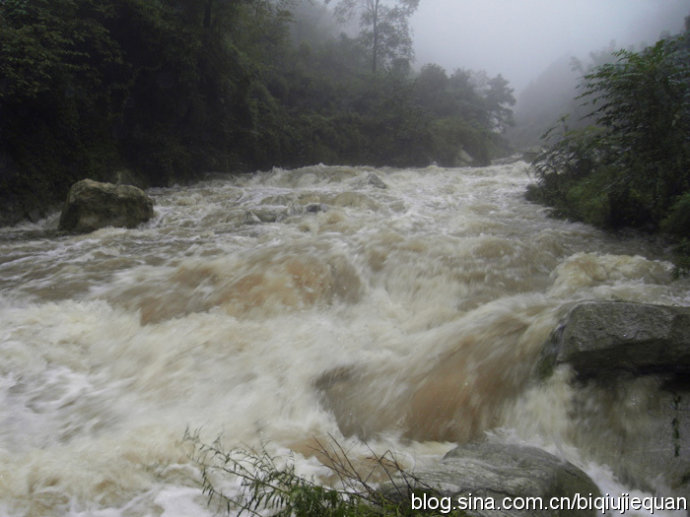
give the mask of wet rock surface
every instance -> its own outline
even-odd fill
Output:
[[[544,348],[540,361],[540,370],[546,374],[556,365],[566,363],[571,365],[580,376],[601,376],[604,372],[623,371],[638,373],[667,373],[690,374],[690,308],[621,302],[606,302],[587,302],[575,306],[567,315]]]
[[[552,508],[549,503],[552,498],[573,497],[576,493],[588,498],[590,493],[595,497],[599,495],[599,490],[592,480],[576,466],[538,448],[483,440],[464,444],[448,452],[439,465],[431,470],[423,470],[415,473],[417,480],[411,487],[418,504],[434,505],[432,498],[445,498],[444,504],[464,511],[474,517],[548,517],[565,516],[586,517],[595,515],[595,510],[577,510],[561,509],[556,505]],[[532,498],[528,507],[527,498]]]
[[[690,491],[690,319],[690,308],[636,303],[603,301],[582,303],[572,308],[544,346],[536,371],[538,377],[544,379],[559,365],[570,367],[574,372],[572,384],[574,389],[571,412],[574,423],[573,440],[596,461],[609,465],[623,483],[661,495],[687,495]]]
[[[76,233],[87,233],[107,226],[133,228],[149,220],[153,215],[153,202],[140,188],[129,185],[118,185],[99,182],[87,178],[76,183],[71,187],[61,214],[59,225],[60,230]]]

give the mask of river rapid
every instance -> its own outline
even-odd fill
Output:
[[[545,387],[530,385],[530,371],[543,342],[568,306],[581,299],[615,299],[690,306],[689,281],[675,280],[661,248],[635,237],[611,237],[589,226],[548,218],[546,209],[524,201],[524,190],[531,180],[525,162],[481,168],[381,169],[325,166],[214,178],[191,186],[150,190],[155,203],[155,219],[134,230],[108,228],[78,236],[57,234],[57,215],[39,223],[0,229],[0,514],[10,516],[211,516],[199,484],[200,473],[184,435],[189,428],[208,444],[220,436],[225,447],[265,447],[276,455],[292,454],[299,473],[317,476],[325,471],[310,447],[317,440],[337,440],[354,457],[394,450],[408,469],[433,463],[456,444],[491,430],[509,440],[536,444],[581,466],[609,493],[629,491],[582,448],[573,446],[569,402],[568,371],[559,371]]]

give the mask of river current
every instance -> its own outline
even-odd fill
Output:
[[[211,516],[199,484],[199,469],[183,436],[189,428],[209,443],[221,436],[224,446],[262,446],[276,454],[293,454],[299,472],[315,476],[324,470],[309,447],[316,440],[335,439],[355,457],[392,449],[411,467],[433,463],[456,444],[489,431],[520,442],[536,444],[581,466],[609,493],[626,492],[609,470],[572,444],[567,372],[558,372],[546,387],[528,383],[536,355],[563,312],[577,300],[614,299],[690,306],[689,281],[674,279],[663,249],[635,237],[611,237],[589,226],[549,218],[545,208],[524,201],[524,190],[531,181],[525,162],[479,168],[376,169],[364,167],[319,166],[238,176],[217,176],[191,186],[150,190],[155,203],[155,219],[136,229],[105,229],[79,236],[57,234],[57,215],[39,223],[0,229],[0,514],[10,516]]]

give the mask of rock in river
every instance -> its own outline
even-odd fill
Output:
[[[70,189],[60,218],[59,229],[76,233],[85,233],[109,226],[133,228],[144,222],[148,221],[153,215],[153,201],[140,189],[130,185],[118,185],[99,182],[87,178],[74,184]]]
[[[577,494],[585,498],[599,496],[600,492],[595,483],[581,470],[572,464],[535,447],[501,443],[488,440],[482,440],[462,445],[448,452],[439,465],[415,473],[415,481],[407,479],[401,491],[401,484],[398,480],[384,489],[392,497],[411,498],[413,493],[418,499],[435,497],[438,502],[444,497],[449,506],[464,510],[473,517],[555,517],[559,516],[592,517],[597,513],[594,508],[577,510],[560,507],[561,498],[572,498]],[[560,504],[551,504],[557,499]]]
[[[549,373],[556,364],[569,363],[581,377],[594,377],[615,371],[639,374],[662,373],[690,374],[690,308],[610,301],[592,301],[576,305],[567,315],[553,334],[543,350],[539,368],[542,375]]]
[[[570,310],[545,344],[536,371],[539,378],[544,379],[559,365],[571,368],[575,375],[572,384],[573,392],[569,413],[573,421],[572,432],[574,443],[592,458],[611,467],[615,475],[626,484],[664,496],[689,494],[690,487],[690,308],[615,301],[592,301],[579,304]]]

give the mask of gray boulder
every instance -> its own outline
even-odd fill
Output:
[[[412,503],[421,506],[445,505],[446,509],[458,508],[475,517],[552,517],[563,516],[588,517],[596,515],[596,509],[581,510],[551,505],[552,499],[571,498],[577,493],[586,498],[600,496],[599,488],[581,469],[538,448],[487,441],[480,441],[462,445],[448,452],[440,464],[431,469],[415,472],[414,481],[406,480],[411,485],[406,491],[399,490],[400,483],[394,483],[398,490],[388,486],[385,491],[390,495],[394,489],[399,494],[393,497],[408,497]],[[506,506],[506,498],[510,499],[512,507]],[[417,499],[412,501],[412,493]]]
[[[86,233],[108,226],[133,228],[144,222],[148,221],[153,215],[153,201],[140,189],[130,185],[118,185],[99,182],[87,178],[76,183],[71,187],[62,211],[58,229],[76,233]]]
[[[572,309],[553,333],[543,349],[539,362],[538,371],[541,378],[549,375],[555,365],[569,363],[581,377],[600,376],[613,371],[625,371],[639,374],[658,373],[690,374],[690,307],[676,307],[623,302],[596,301],[579,304]]]
[[[569,365],[576,374],[572,384],[574,389],[570,412],[573,423],[572,439],[578,447],[595,460],[610,466],[618,478],[628,485],[663,495],[685,495],[690,492],[690,344],[690,308],[624,302],[594,301],[580,304],[571,309],[545,344],[536,368],[537,378],[544,379],[559,365]]]

